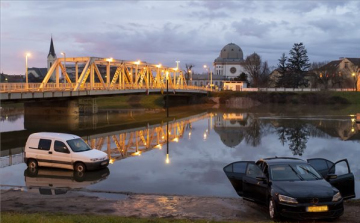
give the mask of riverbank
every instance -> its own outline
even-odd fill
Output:
[[[243,97],[249,98],[255,101],[259,102],[263,104],[271,104],[269,103],[278,104],[319,104],[324,105],[343,104],[341,105],[350,104],[355,104],[360,106],[360,92],[334,92],[330,91],[310,92],[251,92],[222,91],[218,92],[214,92],[208,93],[210,97],[220,97],[220,103],[225,104],[230,98]]]
[[[90,193],[82,194],[78,191],[70,191],[66,194],[62,195],[40,195],[36,193],[17,190],[1,190],[1,212],[2,222],[21,222],[16,219],[26,219],[26,222],[44,222],[111,222],[115,222],[117,218],[123,222],[200,222],[227,222],[231,221],[242,222],[272,222],[268,216],[266,208],[244,200],[240,198],[216,197],[183,196],[167,195],[133,194],[121,194],[124,196],[119,198],[119,194],[113,192],[109,194],[107,199],[96,196]],[[345,203],[345,211],[343,216],[333,222],[357,222],[360,217],[360,203],[358,199]],[[120,216],[123,218],[118,218],[112,216]]]

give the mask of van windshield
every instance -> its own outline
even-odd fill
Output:
[[[67,140],[67,142],[73,152],[81,152],[91,150],[91,148],[80,138],[76,138],[78,139]]]

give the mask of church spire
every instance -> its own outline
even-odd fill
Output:
[[[54,48],[53,41],[52,37],[51,36],[51,40],[50,47],[48,57],[51,55],[52,57],[56,58],[56,56]]]

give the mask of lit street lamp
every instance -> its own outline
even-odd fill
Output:
[[[212,71],[209,69],[211,68],[206,66],[208,65],[204,65],[204,69],[205,67],[206,71],[207,69],[210,75],[210,90],[212,90]]]
[[[28,57],[32,56],[29,54],[31,53],[27,53],[26,56],[26,76],[25,74],[26,78],[26,82],[25,89],[28,90]]]
[[[166,85],[167,89],[166,96],[166,103],[167,113],[167,117],[169,117],[169,105],[168,90],[168,80],[169,76],[168,78],[169,73],[170,72],[166,71]]]
[[[355,75],[356,77],[355,72],[352,73],[352,74],[354,81],[354,90],[357,91],[356,79]]]
[[[61,55],[65,56],[64,57],[64,68],[63,77],[64,89],[65,87],[65,79],[66,65],[66,56],[65,52],[61,52]]]

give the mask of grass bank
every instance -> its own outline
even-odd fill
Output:
[[[115,109],[120,107],[123,108],[161,108],[164,106],[163,101],[163,95],[122,95],[124,96],[101,97],[97,97],[96,100],[97,104],[100,109]]]
[[[110,223],[114,222],[119,223],[169,223],[167,222],[176,223],[199,223],[222,222],[226,221],[220,221],[198,220],[176,219],[171,219],[149,218],[132,218],[115,216],[95,215],[77,215],[59,214],[37,213],[33,214],[1,212],[1,222],[6,223],[11,223],[15,222],[20,223],[30,223],[34,222],[49,223],[70,223],[74,222],[79,223],[77,222],[96,223]]]
[[[233,97],[247,97],[265,104],[267,103],[288,104],[321,104],[325,105],[342,104],[353,104],[360,105],[360,92],[332,92],[328,91],[314,92],[246,92],[224,91],[219,92],[214,92],[210,93],[210,96],[215,97],[220,97],[220,102],[224,104],[226,100]]]

